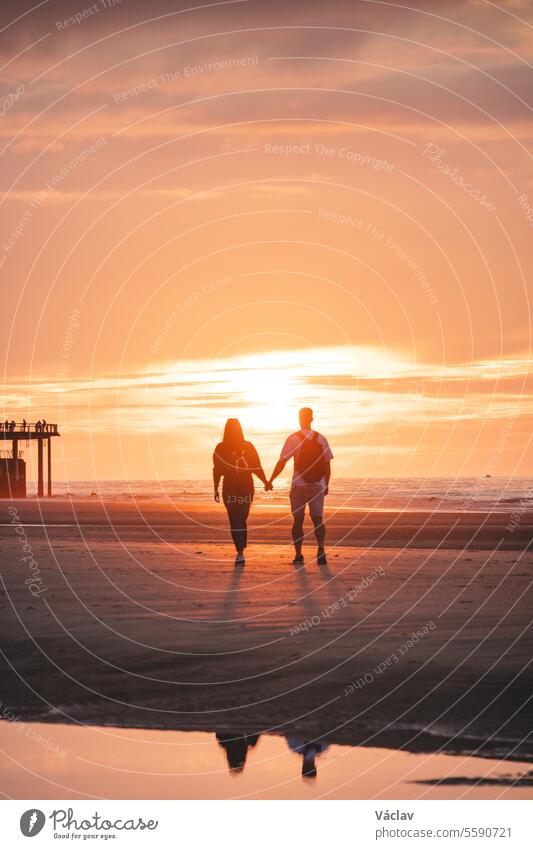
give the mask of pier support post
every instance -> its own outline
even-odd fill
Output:
[[[19,478],[19,473],[18,450],[18,440],[13,439],[12,444],[12,456],[14,463],[13,462],[15,473],[15,481],[18,482]]]
[[[50,498],[52,495],[52,485],[51,476],[52,472],[51,455],[51,439],[52,438],[48,437],[47,442],[47,496]]]
[[[39,437],[38,442],[38,488],[37,497],[42,498],[44,494],[43,466],[43,439]]]

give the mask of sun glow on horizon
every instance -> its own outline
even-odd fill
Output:
[[[267,456],[276,456],[286,436],[298,428],[298,409],[305,405],[314,408],[316,429],[329,435],[339,467],[344,474],[404,471],[408,459],[416,472],[423,471],[440,456],[441,444],[450,438],[457,445],[471,444],[481,430],[488,454],[511,419],[516,433],[532,419],[533,401],[522,389],[530,374],[530,354],[503,360],[482,360],[447,364],[418,361],[401,349],[361,346],[316,347],[233,356],[154,363],[152,369],[121,373],[34,381],[30,403],[36,419],[46,411],[46,419],[58,421],[65,438],[60,450],[69,449],[69,461],[77,470],[86,447],[80,447],[89,411],[95,463],[102,464],[107,478],[115,455],[122,464],[113,477],[148,477],[146,466],[154,477],[192,478],[206,476],[206,461],[220,437],[227,417],[239,417],[247,438],[258,444]],[[18,407],[27,384],[13,384],[5,401],[6,413]],[[102,452],[100,445],[114,440],[115,452]],[[444,462],[436,470],[448,473],[450,465]]]
[[[211,406],[215,398],[222,417],[240,417],[244,427],[266,432],[281,432],[293,430],[297,427],[297,411],[301,406],[321,407],[322,420],[330,418],[331,393],[350,393],[352,407],[357,405],[366,393],[357,384],[369,379],[383,380],[382,391],[374,392],[373,415],[377,410],[376,397],[383,394],[387,380],[410,372],[415,366],[399,351],[385,351],[363,346],[338,346],[273,351],[209,360],[168,364],[156,378],[157,382],[165,382],[164,375],[174,378],[177,394],[182,397],[187,391],[186,387],[194,383],[193,395],[203,397],[203,403]],[[370,398],[368,396],[363,419],[368,417]]]

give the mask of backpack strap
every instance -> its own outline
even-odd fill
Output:
[[[300,431],[296,432],[297,437],[301,440],[301,444],[303,444],[308,437],[303,434],[300,429]],[[310,441],[317,441],[318,443],[318,439],[320,435],[317,431],[312,431],[312,436]]]
[[[234,467],[237,469],[249,469],[249,465],[246,458],[245,450],[244,448],[238,457],[236,450],[232,452],[234,456],[235,460]]]

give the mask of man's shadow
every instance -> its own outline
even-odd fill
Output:
[[[327,564],[321,564],[323,565],[318,564],[318,568],[323,578],[328,580],[328,581],[332,578],[332,574]]]

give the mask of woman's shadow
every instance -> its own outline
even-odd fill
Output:
[[[237,595],[240,591],[240,582],[245,569],[245,565],[235,565],[231,575],[230,581],[221,604],[217,613],[217,619],[221,619],[225,622],[232,620],[235,611],[237,599]]]

